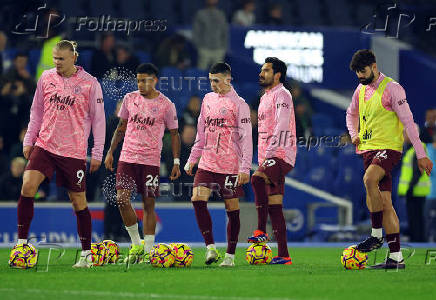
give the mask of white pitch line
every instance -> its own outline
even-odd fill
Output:
[[[23,295],[23,293],[31,293],[32,295],[39,294],[54,294],[59,295],[59,294],[79,296],[105,297],[109,297],[113,298],[115,296],[127,298],[139,298],[141,297],[147,299],[184,299],[207,300],[222,300],[226,299],[231,300],[265,300],[265,297],[247,297],[225,296],[213,296],[191,295],[160,294],[150,293],[121,292],[98,291],[80,290],[54,290],[32,289],[24,289],[4,288],[0,288],[0,292],[15,292],[20,295]],[[266,298],[272,300],[293,300],[290,298],[280,298],[274,297],[276,298]]]

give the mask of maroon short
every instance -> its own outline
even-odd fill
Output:
[[[373,164],[380,166],[385,171],[385,175],[379,183],[379,191],[388,191],[392,192],[392,177],[391,173],[394,167],[401,161],[402,153],[394,150],[384,149],[382,150],[373,150],[363,153],[362,155],[364,163],[364,170],[366,171],[369,166]]]
[[[267,185],[267,191],[268,195],[279,195],[277,194],[283,195],[284,193],[285,176],[293,169],[293,166],[287,163],[279,158],[273,157],[265,160],[261,166],[259,166],[258,171],[266,174],[270,181],[271,181],[271,185]]]
[[[238,174],[225,174],[217,173],[209,171],[202,169],[198,169],[195,175],[194,180],[194,187],[201,186],[207,187],[213,191],[211,192],[217,192],[220,197],[224,199],[239,198],[245,196],[241,185],[236,187],[237,183]]]
[[[86,182],[85,178],[86,172],[86,161],[79,159],[61,156],[57,155],[37,146],[33,146],[29,161],[26,167],[26,170],[36,170],[45,175],[48,179],[52,178],[54,172],[56,171],[56,185],[64,187],[70,191],[75,192],[84,192],[86,188]]]
[[[155,198],[159,196],[159,167],[155,166],[124,162],[119,160],[118,164],[116,178],[116,189],[119,190],[125,189],[130,190],[136,190],[138,193],[147,197]]]

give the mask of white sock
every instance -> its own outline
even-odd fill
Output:
[[[216,248],[215,244],[210,244],[206,246],[208,250],[212,249],[216,250]]]
[[[234,261],[234,256],[236,255],[233,254],[225,253],[225,257],[229,257],[233,259]]]
[[[153,247],[155,240],[155,235],[144,235],[144,253],[149,253]]]
[[[18,239],[17,244],[27,244],[28,242],[28,240],[26,239]]]
[[[403,259],[402,252],[400,251],[398,252],[396,252],[390,253],[389,257],[394,260],[398,262],[402,261]]]
[[[82,250],[81,253],[81,257],[85,257],[89,255],[91,252],[91,250]]]
[[[383,232],[382,234],[382,228],[372,228],[371,236],[379,238],[382,238],[383,234],[382,236]]]
[[[136,223],[130,226],[127,226],[125,227],[128,232],[129,235],[131,239],[133,245],[140,245],[140,238],[138,228],[138,224]]]

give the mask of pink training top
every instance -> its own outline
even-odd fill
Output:
[[[119,161],[155,166],[160,166],[161,151],[163,143],[162,139],[164,134],[165,128],[174,129],[178,129],[178,121],[175,106],[166,96],[161,93],[155,98],[151,99],[144,98],[138,90],[125,95],[122,105],[118,114],[120,118],[128,120],[127,128]]]
[[[102,91],[97,79],[85,71],[82,67],[77,66],[77,72],[70,77],[62,77],[54,68],[43,72],[38,82],[32,105],[28,129],[23,142],[24,146],[36,145],[56,155],[80,159],[85,159],[87,154],[87,141],[92,127],[94,143],[92,151],[92,158],[101,161],[103,153],[105,138],[105,116]]]
[[[266,90],[264,95],[260,98],[260,104],[258,110],[258,129],[259,133],[258,152],[258,161],[260,166],[265,159],[276,157],[283,160],[290,165],[295,166],[296,155],[297,151],[296,138],[296,131],[294,109],[291,93],[281,83],[270,90]]]
[[[235,174],[242,173],[249,174],[251,168],[252,158],[252,130],[249,105],[239,96],[233,88],[227,94],[223,95],[212,92],[205,95],[202,105],[200,115],[198,121],[196,140],[188,160],[191,163],[196,163],[200,157],[199,168],[216,173],[225,174]]]
[[[419,133],[414,122],[412,113],[406,99],[406,95],[402,86],[398,83],[394,81],[388,82],[382,97],[382,104],[385,109],[390,111],[394,111],[404,126],[406,132],[414,147],[418,159],[426,157],[426,154],[419,137]],[[359,84],[354,93],[350,105],[347,110],[346,115],[346,122],[349,133],[352,138],[358,136],[359,118],[359,94],[362,84]],[[380,84],[385,77],[380,71],[380,75],[376,82],[375,82],[366,86],[364,99],[365,101],[369,100]],[[356,152],[360,154],[371,150],[359,151],[356,146]]]

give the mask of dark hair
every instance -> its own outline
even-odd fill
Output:
[[[209,71],[209,73],[214,74],[220,73],[229,74],[231,73],[231,68],[229,64],[222,62],[218,62],[220,63],[214,63],[216,64],[212,65]]]
[[[354,54],[350,63],[350,69],[353,71],[362,71],[364,70],[366,66],[370,66],[374,63],[376,63],[376,58],[374,54],[371,50],[365,49],[361,49],[354,53]]]
[[[279,80],[281,83],[285,83],[286,79],[287,67],[285,63],[281,60],[276,57],[268,57],[266,58],[265,59],[265,63],[271,63],[274,74],[279,72],[281,75]]]
[[[154,64],[150,63],[142,63],[144,64],[140,64],[136,69],[136,73],[139,74],[139,73],[144,74],[155,75],[157,78],[158,74],[158,69]]]

